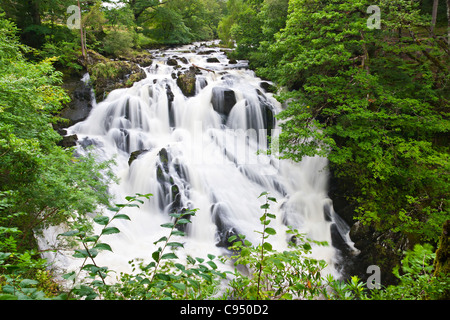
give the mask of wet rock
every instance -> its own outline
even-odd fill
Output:
[[[209,57],[211,58],[207,58],[207,62],[210,63],[220,63],[219,59],[215,57]]]
[[[59,121],[52,125],[54,129],[63,136],[67,134],[64,129],[86,119],[91,111],[92,109],[92,89],[91,85],[84,82],[78,77],[74,78],[65,79],[62,86],[68,94],[71,99],[70,102],[65,105],[58,115],[59,117],[67,120]]]
[[[262,81],[260,84],[260,86],[265,92],[276,93],[277,89],[275,88],[277,87],[272,84],[266,81]]]
[[[184,73],[179,74],[177,80],[177,84],[183,93],[186,97],[191,97],[195,95],[196,90],[196,70],[194,67],[190,67],[188,71]]]
[[[124,88],[131,87],[134,83],[143,79],[146,77],[145,72],[140,68],[136,62],[129,61],[113,60],[109,59],[94,51],[88,50],[86,59],[80,58],[79,61],[87,70],[90,75],[95,94],[98,103],[105,98],[109,92],[119,88]]]
[[[148,149],[143,149],[145,150],[139,150],[131,152],[128,162],[128,165],[131,166],[132,162],[137,159],[140,155],[149,151]]]
[[[211,102],[213,107],[215,111],[222,115],[226,119],[231,111],[233,107],[237,102],[235,92],[231,89],[226,88],[222,87],[214,87],[212,91],[212,95]]]
[[[176,66],[178,65],[178,61],[177,60],[173,58],[169,58],[167,61],[167,65],[172,66]]]
[[[78,138],[76,134],[73,135],[63,136],[62,140],[56,144],[64,148],[75,147],[78,140]]]

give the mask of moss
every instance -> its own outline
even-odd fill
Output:
[[[448,276],[450,272],[450,263],[449,259],[450,253],[449,239],[450,229],[450,220],[448,220],[444,223],[442,233],[440,239],[440,244],[438,249],[436,252],[436,257],[434,262],[435,270],[435,276],[442,275]]]

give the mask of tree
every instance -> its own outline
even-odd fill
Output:
[[[14,218],[8,219],[6,227],[14,227],[21,232],[19,245],[26,248],[34,247],[34,234],[47,225],[61,223],[77,212],[82,219],[87,212],[94,212],[100,203],[107,204],[109,200],[107,186],[113,177],[108,169],[109,163],[96,163],[93,157],[82,157],[75,154],[74,150],[61,148],[57,144],[61,137],[50,125],[58,119],[54,116],[68,100],[67,94],[59,85],[61,81],[61,73],[55,71],[52,65],[53,59],[46,59],[40,62],[29,62],[24,57],[24,52],[31,50],[20,43],[16,35],[18,31],[14,24],[1,17],[0,25],[0,197],[7,197],[9,205],[6,209],[0,207],[0,216],[4,218],[12,214],[17,214]]]
[[[290,106],[278,116],[283,130],[280,139],[280,146],[284,157],[299,161],[305,156],[326,155],[336,176],[346,182],[352,193],[350,200],[355,206],[357,218],[383,232],[389,230],[425,240],[436,241],[442,224],[449,216],[445,194],[449,192],[448,177],[444,174],[449,171],[448,152],[448,140],[444,138],[449,129],[448,104],[449,53],[435,38],[419,39],[415,32],[419,29],[427,30],[429,23],[420,13],[416,3],[402,0],[377,2],[383,13],[383,26],[381,30],[367,28],[367,7],[373,3],[364,0],[354,1],[336,1],[290,0],[287,26],[276,35],[276,41],[269,49],[269,63],[259,69],[260,73],[291,90],[279,98]],[[402,30],[403,36],[399,39],[397,30]]]

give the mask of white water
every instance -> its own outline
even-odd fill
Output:
[[[226,249],[220,243],[234,232],[244,234],[255,244],[260,241],[259,235],[253,231],[261,229],[259,218],[264,211],[259,207],[265,201],[257,197],[265,190],[278,200],[270,206],[277,219],[270,224],[277,229],[277,235],[269,240],[278,249],[287,247],[286,224],[291,225],[312,239],[332,243],[330,226],[336,224],[341,237],[348,240],[348,228],[333,210],[331,201],[327,195],[328,174],[325,168],[327,161],[323,158],[306,158],[299,164],[256,153],[260,149],[267,149],[266,136],[267,108],[273,113],[280,112],[281,105],[260,87],[261,80],[246,68],[245,60],[231,66],[225,56],[218,48],[208,55],[198,55],[196,51],[203,50],[191,45],[161,53],[155,52],[154,64],[145,69],[147,78],[135,84],[132,88],[114,90],[105,100],[95,105],[88,119],[68,129],[68,134],[78,134],[81,153],[84,145],[93,144],[100,160],[116,157],[115,171],[121,183],[110,187],[119,204],[129,195],[151,193],[154,197],[139,209],[124,209],[133,221],[115,220],[115,225],[121,230],[121,234],[105,236],[104,241],[110,244],[114,252],[102,252],[96,259],[97,265],[106,265],[112,270],[130,272],[129,261],[137,257],[149,263],[155,247],[152,243],[168,232],[159,225],[169,221],[168,211],[186,208],[198,208],[197,213],[187,230],[188,236],[184,238],[186,254],[204,256],[209,253],[217,255],[226,254]],[[171,75],[179,71],[167,64],[167,58],[177,55],[179,64],[185,69],[193,64],[216,71],[210,72],[203,70],[197,75],[196,96],[186,98]],[[212,92],[218,87],[234,91],[236,102],[226,118],[213,109],[212,99],[223,101],[223,95]],[[339,276],[335,266],[339,252],[332,246],[325,247],[313,246],[313,256],[330,264],[326,271]],[[54,258],[56,264],[63,268],[76,268],[78,261],[58,254]],[[129,165],[130,152],[146,149]],[[167,151],[169,162],[163,163],[158,155],[162,149]],[[60,231],[49,228],[46,235],[49,242]],[[221,63],[206,63],[206,57],[216,56]],[[279,129],[275,128],[270,132],[275,139]],[[173,96],[173,102],[167,92],[169,86]],[[186,57],[188,64],[181,62],[180,57]],[[174,184],[180,192],[171,192]]]

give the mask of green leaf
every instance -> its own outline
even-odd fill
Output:
[[[176,225],[173,223],[167,223],[159,225],[164,228],[167,228],[171,229]]]
[[[29,279],[26,279],[22,280],[19,284],[20,287],[22,288],[30,286],[39,284],[39,282],[35,280]]]
[[[165,253],[167,254],[163,254],[161,258],[161,260],[166,259],[178,259],[178,257],[173,253]]]
[[[210,260],[211,261],[207,261],[206,263],[211,266],[212,269],[217,269],[218,268],[216,264],[212,261]]]
[[[177,222],[177,224],[184,224],[191,223],[191,221],[187,219],[181,218],[183,219],[179,219]]]
[[[251,252],[249,248],[243,248],[241,251],[240,255],[243,257],[250,255]]]
[[[10,294],[1,294],[0,296],[0,300],[18,300],[18,297],[14,295]]]
[[[184,291],[186,289],[186,285],[182,283],[172,283],[171,285],[175,288],[179,290],[180,290]]]
[[[187,281],[196,289],[199,289],[200,287],[200,283],[196,280],[188,278],[187,277]]]
[[[211,254],[207,254],[207,257],[211,260],[215,259],[216,256]]]
[[[178,242],[170,242],[166,244],[168,245],[166,246],[173,247],[183,247],[183,244]]]
[[[156,277],[161,280],[166,281],[170,281],[170,276],[166,274],[165,274],[160,273],[156,274]]]
[[[270,208],[270,204],[266,203],[262,205],[259,207],[262,209],[269,209]]]
[[[266,233],[271,235],[275,235],[276,233],[275,229],[271,228],[272,227],[267,227],[265,230]]]
[[[177,230],[173,230],[171,233],[171,235],[180,236],[184,236],[186,235],[185,232]]]
[[[175,263],[175,265],[174,263],[175,267],[182,271],[185,271],[186,270],[185,266],[179,263]]]
[[[93,247],[96,249],[101,250],[105,250],[113,252],[113,251],[109,244],[103,243],[98,243]]]
[[[114,227],[109,227],[104,229],[103,229],[101,233],[102,235],[106,235],[120,233],[120,230],[118,228]]]
[[[259,198],[263,196],[268,195],[268,192],[263,192],[259,195],[258,199]]]
[[[155,244],[155,245],[160,242],[166,241],[169,239],[165,236],[162,237],[158,240],[152,243]]]
[[[156,251],[152,253],[152,257],[157,263],[160,259],[160,252],[158,251]]]
[[[98,224],[103,225],[107,225],[109,222],[110,221],[109,217],[105,216],[98,216],[94,218],[94,222],[96,222]]]
[[[120,219],[131,220],[129,216],[125,214],[118,214],[114,216],[113,219]]]
[[[263,248],[266,250],[271,251],[272,249],[272,245],[270,243],[266,242],[263,243]]]

